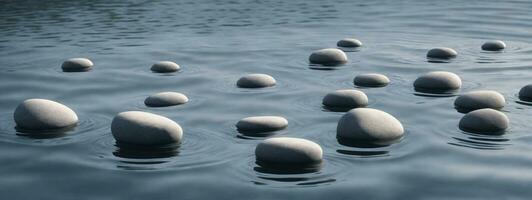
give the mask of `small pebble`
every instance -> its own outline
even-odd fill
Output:
[[[57,102],[49,100],[43,99],[29,99],[19,104],[14,113],[14,119],[18,128],[28,130],[51,130],[65,128],[73,126],[78,123],[78,118],[75,112],[66,106]]]
[[[167,73],[176,72],[180,70],[180,66],[177,64],[173,62],[169,61],[161,61],[152,65],[151,70],[152,71],[158,73]]]
[[[508,128],[509,124],[509,120],[505,114],[499,111],[492,109],[488,108],[484,108],[470,112],[463,116],[459,123],[459,128],[464,131],[469,132],[484,134],[499,134]]]
[[[453,73],[444,71],[434,71],[423,75],[417,78],[414,83],[415,90],[421,91],[432,92],[430,91],[439,92],[456,90],[460,88],[462,84],[461,80],[459,76]]]
[[[532,83],[521,88],[519,92],[519,99],[523,101],[532,101]]]
[[[337,90],[333,92],[329,93],[324,97],[322,101],[323,105],[330,107],[344,107],[351,108],[364,107],[368,105],[368,98],[365,93],[362,92],[362,91],[350,89],[345,89],[343,90]]]
[[[239,132],[250,133],[254,133],[269,132],[276,131],[284,129],[288,126],[288,122],[285,118],[277,116],[255,116],[253,117],[247,117],[240,120],[236,125],[237,129]]]
[[[333,48],[328,48],[324,49],[318,50],[312,53],[309,58],[309,61],[314,64],[319,64],[329,66],[342,64],[347,62],[347,57],[345,53],[341,50]]]
[[[498,40],[493,40],[495,41],[490,41],[486,42],[481,46],[482,50],[489,51],[499,51],[506,48],[506,44],[502,41]]]
[[[457,52],[453,49],[445,47],[441,47],[437,48],[434,48],[429,51],[428,50],[427,57],[431,58],[446,59],[453,58],[457,56]]]
[[[503,108],[506,103],[503,95],[495,91],[487,90],[482,90],[478,91],[474,91],[466,93],[461,95],[455,100],[454,104],[456,108],[462,111],[470,111],[485,108],[499,109]]]
[[[322,162],[323,152],[322,148],[314,142],[304,139],[285,137],[278,137],[276,138],[270,138],[265,140],[258,144],[255,150],[256,160],[259,165],[270,165],[295,166],[293,167],[317,165]]]
[[[338,41],[337,44],[338,47],[347,47],[349,48],[360,47],[364,44],[357,39],[351,38],[345,38],[343,39]]]
[[[362,74],[358,75],[354,78],[354,84],[358,86],[367,87],[383,87],[389,84],[390,82],[389,78],[386,76],[382,74],[370,73],[366,74]]]
[[[181,141],[183,133],[182,129],[179,124],[165,117],[150,113],[138,111],[128,111],[119,113],[112,121],[111,130],[113,137],[119,142],[127,144],[140,145],[163,145],[167,144],[178,143]]]
[[[162,107],[178,105],[187,103],[188,102],[188,98],[183,94],[175,92],[162,92],[150,96],[146,98],[144,102],[146,106],[153,107]]]
[[[401,123],[393,116],[385,112],[376,109],[368,108],[355,108],[343,115],[339,121],[337,127],[337,138],[345,140],[350,140],[358,142],[370,142],[376,144],[388,144],[398,140],[404,135],[404,129]]]
[[[61,67],[64,72],[83,72],[91,70],[94,64],[93,63],[93,62],[86,58],[72,58],[63,62]]]
[[[265,74],[249,74],[240,78],[237,82],[237,86],[241,88],[259,88],[270,87],[276,85],[276,81],[272,76]]]

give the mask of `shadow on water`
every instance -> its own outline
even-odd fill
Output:
[[[153,159],[168,158],[178,156],[180,144],[173,144],[161,146],[144,146],[136,145],[121,143],[118,142],[114,145],[118,148],[112,154],[118,157],[129,159]],[[152,161],[144,161],[140,160],[138,161],[133,161],[130,163],[137,163],[153,164]],[[155,162],[160,163],[165,161]],[[128,162],[130,161],[122,161],[124,162]]]

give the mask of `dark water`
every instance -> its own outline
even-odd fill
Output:
[[[522,199],[532,196],[532,137],[530,133],[532,107],[516,103],[519,88],[531,82],[532,72],[532,2],[524,1],[261,1],[128,1],[4,1],[0,5],[0,199],[190,199]],[[397,117],[406,128],[406,136],[400,143],[381,148],[352,148],[339,145],[335,138],[336,124],[342,113],[323,110],[320,99],[329,91],[351,87],[354,75],[369,72],[383,73],[391,78],[392,84],[384,88],[362,89],[370,99],[369,107],[383,110]],[[254,115],[281,115],[289,120],[289,127],[277,135],[305,138],[319,143],[324,148],[324,164],[319,172],[287,175],[267,173],[256,168],[253,151],[260,139],[238,137],[234,124],[241,118]],[[432,70],[446,70],[459,74],[465,82],[460,92],[482,89],[498,90],[507,98],[507,105],[503,110],[511,120],[511,127],[504,136],[476,136],[461,132],[456,125],[463,114],[453,109],[454,97],[429,97],[413,95],[412,81],[419,75]],[[110,122],[115,114],[129,110],[142,110],[166,116],[181,124],[185,133],[182,147],[147,151],[118,148],[110,133]],[[58,101],[76,110],[81,123],[64,137],[42,139],[16,135],[12,113],[18,104],[26,98],[44,98]],[[359,51],[347,53],[350,62],[336,70],[314,70],[309,68],[307,57],[313,50],[335,46],[336,41],[345,37],[356,37],[366,44]],[[189,104],[167,108],[148,108],[143,105],[145,96],[162,91],[178,91],[190,97]],[[266,73],[275,77],[279,84],[271,89],[251,90],[235,88],[236,79],[247,73]],[[62,61],[72,57],[89,57],[95,64],[94,70],[86,73],[62,73],[60,67]],[[426,50],[439,46],[451,47],[459,51],[459,57],[448,63],[429,63],[425,57]],[[170,75],[160,75],[149,72],[151,64],[160,60],[173,60],[182,66],[182,72]],[[480,51],[480,44],[491,39],[503,39],[509,47],[503,52],[491,53]]]

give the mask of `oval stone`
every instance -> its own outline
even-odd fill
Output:
[[[519,99],[525,101],[532,101],[532,83],[521,88],[519,92]]]
[[[28,130],[48,130],[59,129],[73,126],[78,123],[78,118],[75,112],[66,106],[57,102],[49,100],[43,99],[28,99],[19,104],[14,113],[14,119],[18,128]]]
[[[337,44],[338,47],[347,47],[349,48],[360,47],[364,44],[357,39],[351,38],[345,38],[343,39],[338,41]]]
[[[111,127],[112,135],[118,142],[122,143],[138,145],[162,145],[174,143],[178,143],[181,141],[183,133],[182,129],[179,124],[165,117],[150,113],[138,111],[128,111],[119,113],[112,121]]]
[[[63,62],[61,67],[64,72],[82,72],[91,70],[94,64],[93,63],[93,62],[86,58],[72,58]]]
[[[256,160],[259,165],[264,164],[272,164],[288,166],[303,166],[321,164],[323,156],[323,151],[321,147],[314,142],[305,139],[285,137],[278,137],[276,138],[269,138],[258,144],[255,150]]]
[[[243,88],[257,88],[270,87],[276,85],[276,81],[272,76],[265,74],[249,74],[240,78],[237,82],[237,86]]]
[[[358,86],[367,87],[383,87],[389,84],[390,82],[389,78],[386,76],[382,74],[370,73],[366,74],[362,74],[358,75],[354,78],[354,84]]]
[[[479,91],[474,91],[466,93],[461,95],[455,100],[454,104],[457,109],[464,111],[470,111],[485,108],[500,109],[504,107],[505,103],[505,99],[503,95],[495,91],[487,90],[481,90]]]
[[[428,51],[427,56],[427,57],[431,58],[446,59],[453,58],[457,56],[457,52],[453,49],[445,47],[437,47],[439,48],[434,48]]]
[[[350,89],[346,89],[344,90],[337,90],[333,92],[329,93],[323,98],[322,103],[324,105],[330,107],[345,107],[349,108],[364,107],[368,105],[368,98],[365,93],[362,92],[362,91]]]
[[[268,132],[280,130],[284,129],[288,126],[288,122],[285,118],[277,116],[256,116],[252,117],[248,117],[244,118],[237,122],[236,126],[238,131],[241,132],[248,132],[253,133]]]
[[[356,108],[349,111],[340,118],[337,127],[337,138],[345,140],[350,140],[360,142],[371,142],[377,144],[387,144],[396,141],[402,137],[404,133],[404,129],[401,123],[393,116],[385,112],[376,109],[368,108]]]
[[[187,103],[188,99],[184,94],[175,92],[162,92],[150,96],[146,98],[144,102],[146,106],[153,107],[162,107],[178,105]]]
[[[314,64],[319,64],[329,66],[342,64],[347,62],[347,57],[345,53],[341,50],[333,48],[328,48],[324,49],[318,50],[312,53],[309,58],[309,61]]]
[[[499,40],[493,40],[495,41],[490,41],[486,42],[481,46],[482,50],[489,51],[499,51],[506,48],[506,45],[503,41]]]
[[[152,65],[151,70],[152,71],[158,73],[168,73],[175,72],[180,70],[180,66],[177,64],[173,62],[169,61],[161,61]]]
[[[469,132],[484,134],[492,134],[501,133],[508,128],[509,124],[509,120],[505,114],[499,111],[492,109],[488,108],[484,108],[470,112],[463,116],[459,123],[459,128],[464,131]]]
[[[461,80],[459,76],[453,73],[444,71],[434,71],[423,75],[417,78],[414,82],[414,86],[416,90],[421,91],[429,91],[427,92],[433,91],[437,92],[446,91],[456,90],[460,88],[462,84]]]

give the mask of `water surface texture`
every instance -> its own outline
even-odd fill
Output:
[[[16,1],[2,0],[0,11],[0,199],[233,199],[526,199],[532,195],[532,135],[532,106],[518,104],[516,95],[521,87],[532,82],[532,2],[526,1],[319,1],[315,0],[273,1],[217,0],[181,1],[160,0],[150,1]],[[407,134],[398,144],[380,148],[354,148],[341,145],[336,139],[336,124],[343,113],[328,111],[321,106],[321,99],[328,92],[338,89],[353,88],[353,77],[361,73],[383,73],[393,82],[385,88],[358,88],[368,95],[371,107],[391,113],[403,123]],[[464,85],[459,93],[482,89],[498,90],[506,97],[507,104],[503,111],[511,120],[510,129],[503,136],[481,136],[464,133],[457,126],[462,115],[452,107],[455,96],[435,97],[415,95],[412,84],[417,76],[432,70],[449,70],[461,76]],[[239,119],[255,115],[280,115],[289,119],[289,127],[276,135],[305,138],[316,142],[324,148],[324,163],[320,171],[301,174],[280,174],[261,169],[255,163],[254,148],[263,138],[246,137],[238,134],[234,125]],[[125,148],[117,145],[110,132],[111,119],[118,113],[130,110],[146,111],[165,116],[179,123],[184,128],[184,140],[181,146],[149,150]],[[37,138],[17,133],[12,115],[17,105],[27,98],[43,98],[61,102],[76,111],[80,119],[79,125],[62,137]],[[307,62],[311,51],[334,46],[343,37],[358,37],[366,46],[346,53],[350,62],[333,70],[316,70]],[[164,91],[174,91],[186,94],[191,102],[179,106],[163,108],[147,108],[143,103],[145,96]],[[235,84],[238,78],[248,73],[265,73],[277,78],[277,86],[266,89],[238,89]],[[88,57],[96,64],[91,72],[63,73],[60,68],[62,61],[73,57]],[[457,58],[445,63],[428,62],[424,54],[431,48],[440,46],[451,47],[460,52]],[[183,68],[179,73],[163,75],[150,72],[150,65],[159,60],[173,60]],[[502,52],[485,52],[480,50],[482,42],[494,39],[504,40],[509,47]]]

